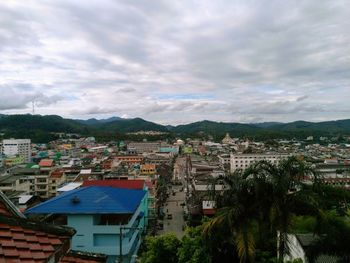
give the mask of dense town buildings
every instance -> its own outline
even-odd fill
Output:
[[[228,133],[221,142],[198,139],[174,140],[172,144],[168,142],[128,142],[98,143],[93,137],[60,139],[47,144],[30,144],[30,140],[18,140],[16,146],[9,146],[9,141],[5,141],[7,148],[2,147],[3,165],[0,178],[0,189],[18,208],[30,215],[50,214],[55,219],[50,223],[57,226],[64,223],[74,228],[78,233],[71,237],[72,249],[105,254],[109,261],[115,261],[121,257],[126,263],[135,261],[138,248],[143,239],[143,233],[151,231],[155,233],[164,226],[160,218],[173,217],[163,201],[179,192],[184,199],[176,199],[176,207],[181,206],[184,219],[195,224],[201,221],[203,216],[212,217],[216,215],[216,204],[210,193],[213,191],[220,192],[227,190],[227,185],[219,179],[238,170],[244,170],[250,165],[262,160],[268,161],[276,164],[281,160],[291,155],[296,155],[310,163],[319,173],[324,183],[335,187],[350,188],[350,144],[319,143],[308,140],[277,140],[273,142],[262,142],[236,138],[232,139]],[[95,213],[87,216],[86,211],[85,200],[104,198],[110,201],[110,205],[122,205],[125,200],[131,200],[132,191],[142,191],[146,194],[140,197],[130,210],[116,210],[112,212],[98,211],[93,206]],[[56,211],[56,200],[65,200],[64,210]],[[120,229],[122,233],[122,250],[120,246]],[[104,192],[106,188],[116,188],[110,192]],[[121,199],[120,192],[129,192]],[[111,252],[107,247],[117,248]],[[69,210],[73,206],[80,209]]]

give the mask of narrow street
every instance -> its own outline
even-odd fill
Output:
[[[170,233],[168,232],[175,233],[178,238],[182,238],[184,234],[184,230],[183,229],[184,225],[183,212],[183,206],[180,205],[185,202],[185,193],[180,191],[180,190],[182,186],[173,186],[173,190],[175,191],[175,195],[170,194],[169,198],[167,201],[165,208],[166,215],[163,222],[164,222],[164,229],[160,231],[159,230],[159,234]],[[168,219],[167,217],[168,213],[172,215],[172,219]]]

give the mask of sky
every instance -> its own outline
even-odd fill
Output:
[[[105,118],[113,116],[128,118],[139,117],[162,124],[182,124],[206,119],[227,122],[255,122],[278,121],[285,122],[298,120],[317,121],[350,118],[350,3],[346,0],[307,0],[303,1],[227,0],[176,1],[146,0],[91,0],[87,1],[57,0],[8,0],[0,2],[0,114],[31,114],[33,101],[36,114],[55,114],[70,118]]]

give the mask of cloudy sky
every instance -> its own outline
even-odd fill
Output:
[[[31,113],[32,100],[37,114],[56,114],[71,118],[140,117],[164,124],[180,124],[205,119],[232,122],[292,121],[301,119],[315,121],[350,118],[350,2],[343,0],[285,1],[210,0],[206,1],[114,0],[79,1],[67,0],[54,1],[9,0],[0,2],[0,114]]]

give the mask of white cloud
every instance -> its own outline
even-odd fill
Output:
[[[342,118],[348,117],[350,93],[350,32],[350,12],[346,1],[309,1],[298,3],[291,1],[272,2],[252,1],[131,1],[55,1],[43,2],[31,0],[25,1],[4,1],[0,6],[0,111],[7,113],[21,113],[30,112],[30,101],[37,100],[37,112],[43,114],[58,114],[68,117],[80,117],[137,116],[163,123],[181,123],[204,119],[227,121],[285,121],[301,119],[312,120]]]

